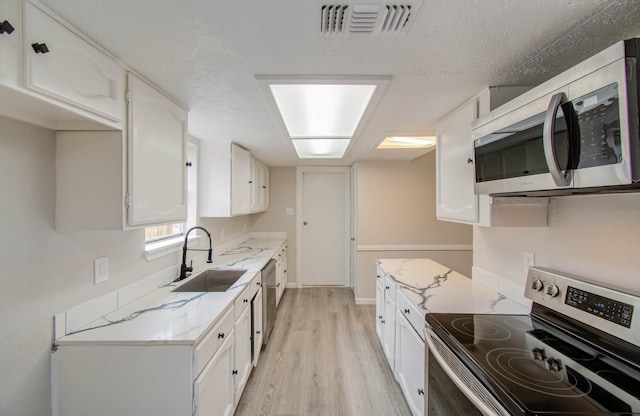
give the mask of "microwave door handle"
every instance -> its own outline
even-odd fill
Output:
[[[552,177],[557,186],[569,186],[570,182],[568,177],[569,171],[564,175],[561,169],[558,162],[554,144],[554,134],[557,111],[563,103],[567,101],[566,95],[562,92],[553,95],[546,113],[543,129],[543,145],[546,162]]]

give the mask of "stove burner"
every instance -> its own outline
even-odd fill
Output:
[[[574,371],[565,371],[560,361],[554,360],[550,362],[533,360],[531,351],[513,348],[496,348],[489,351],[486,355],[487,362],[495,373],[513,383],[526,388],[546,395],[566,398],[581,397],[589,395],[592,387],[590,381]]]
[[[462,317],[453,320],[451,323],[454,329],[467,336],[477,339],[496,341],[501,341],[508,340],[511,336],[511,332],[505,327],[495,322],[494,322],[476,317],[474,318]]]

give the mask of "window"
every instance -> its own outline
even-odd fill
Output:
[[[188,210],[186,223],[178,223],[147,227],[145,229],[145,241],[148,249],[150,244],[156,243],[165,240],[172,240],[182,236],[186,230],[196,224],[197,183],[197,145],[190,141],[187,145],[187,160],[192,163],[187,172],[187,196]]]

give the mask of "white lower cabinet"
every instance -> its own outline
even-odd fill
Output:
[[[424,382],[425,368],[425,343],[420,334],[424,323],[424,315],[418,307],[413,305],[398,287],[394,280],[385,273],[382,269],[378,268],[376,272],[376,332],[388,362],[414,416],[422,416],[424,412],[425,394]]]
[[[235,390],[234,397],[236,406],[239,401],[250,374],[252,367],[252,351],[251,340],[252,336],[251,319],[250,296],[251,292],[250,287],[247,287],[236,301],[235,304],[236,319],[234,327],[235,339],[234,355],[235,363],[233,375]]]
[[[234,399],[235,389],[234,384],[230,381],[233,380],[234,358],[234,349],[233,334],[231,332],[194,383],[194,415],[203,416],[224,416],[233,415],[235,408],[235,403]]]
[[[395,368],[395,353],[396,321],[396,305],[394,299],[392,299],[387,288],[389,286],[385,286],[384,315],[383,313],[384,318],[382,322],[384,326],[383,346],[383,350],[392,370]]]
[[[263,342],[262,326],[263,314],[263,288],[260,288],[257,293],[254,301],[253,308],[253,367],[256,367],[259,359]]]
[[[279,306],[280,301],[285,289],[288,280],[287,269],[288,262],[287,253],[287,249],[288,247],[285,243],[278,251],[274,258],[276,261],[276,307]]]
[[[384,318],[384,291],[382,279],[382,273],[378,270],[377,274],[376,293],[376,333],[382,344],[383,336],[383,324],[382,322]]]
[[[397,310],[396,329],[395,372],[397,380],[401,388],[413,415],[424,415],[424,401],[425,391],[424,387],[425,363],[425,341],[421,338],[405,316],[402,311]]]
[[[376,297],[376,331],[385,355],[392,370],[394,370],[395,364],[396,311],[396,285],[394,281],[382,271],[378,268],[377,272]]]
[[[260,280],[259,272],[252,281],[226,310],[214,326],[196,345],[178,344],[165,344],[111,345],[107,344],[59,345],[57,351],[52,354],[52,399],[54,416],[84,416],[89,413],[96,416],[131,416],[150,415],[185,416],[229,416],[234,413],[258,356],[252,350],[251,338],[256,336],[258,352],[262,344],[261,332],[262,288],[253,289]],[[252,314],[251,299],[253,295],[259,296],[253,310],[258,316]],[[255,324],[252,328],[252,315]]]

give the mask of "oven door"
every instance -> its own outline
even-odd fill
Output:
[[[509,414],[445,344],[427,324],[425,328],[425,339],[427,343],[425,362],[426,409],[425,414],[431,416],[464,415],[477,416],[509,416]]]

